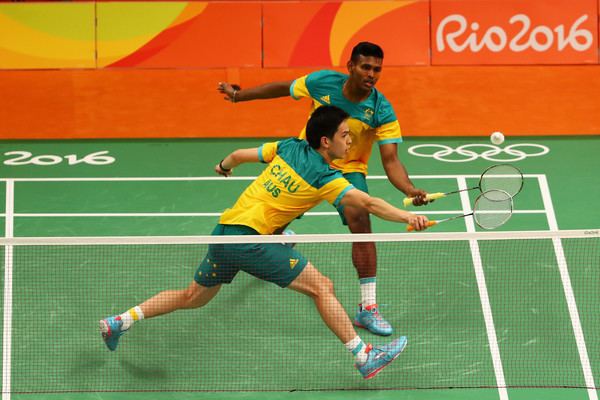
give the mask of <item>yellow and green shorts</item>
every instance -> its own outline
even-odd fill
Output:
[[[194,276],[194,280],[199,284],[206,287],[210,287],[222,284],[229,284],[240,270],[263,280],[274,283],[282,287],[286,287],[300,274],[309,261],[296,250],[284,243],[245,243],[241,244],[210,244],[208,253],[199,266]],[[217,224],[211,235],[260,235],[254,229],[241,225],[227,225]]]

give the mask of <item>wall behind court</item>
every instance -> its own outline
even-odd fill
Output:
[[[394,104],[405,135],[486,135],[492,130],[503,130],[510,134],[600,134],[600,130],[598,18],[599,0],[503,0],[285,1],[262,1],[188,2],[172,1],[102,2],[0,2],[0,120],[0,138],[109,137],[285,136],[296,133],[306,119],[306,108],[289,99],[231,105],[221,100],[215,90],[217,81],[226,80],[250,86],[275,78],[289,80],[319,68],[343,68],[354,44],[363,39],[381,44],[386,53],[384,74],[378,86]],[[35,110],[41,118],[28,119],[22,110]],[[283,107],[286,113],[273,113],[273,109]]]
[[[386,66],[433,65],[547,65],[598,64],[598,0],[413,0],[383,1],[264,1],[189,2],[142,1],[14,3],[0,3],[0,69],[88,68],[210,68],[243,67],[283,68],[344,66],[355,43],[367,39],[379,44],[386,49]]]

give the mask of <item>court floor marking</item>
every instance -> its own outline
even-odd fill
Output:
[[[569,274],[565,255],[561,240],[560,238],[553,238],[552,240],[565,296],[579,355],[586,386],[590,400],[597,400],[598,398],[595,384],[584,336],[579,314]],[[539,178],[539,182],[544,208],[548,210],[547,216],[548,220],[548,224],[551,231],[559,231],[548,184],[545,174]]]
[[[28,182],[99,181],[201,181],[224,180],[253,180],[257,177],[249,177],[182,177],[108,178],[0,178],[0,181],[6,182],[5,237],[12,237],[13,233],[14,213],[14,183],[18,181]],[[473,254],[480,293],[486,300],[482,299],[482,307],[488,307],[490,312],[484,312],[492,356],[500,398],[502,400],[508,399],[502,366],[488,296],[480,258],[476,241],[470,241],[475,242],[476,248]],[[7,246],[5,256],[6,266],[5,270],[4,317],[4,333],[3,346],[5,350],[3,354],[3,400],[10,400],[10,357],[6,357],[6,348],[10,353],[11,339],[12,309],[12,257],[8,260],[7,254],[12,253],[12,246]],[[466,178],[479,178],[480,175],[469,175],[423,175],[411,176],[411,179],[457,179],[460,189],[468,188]],[[537,174],[525,174],[524,178],[537,178],[543,195],[549,196],[545,175]],[[548,210],[552,210],[552,220],[556,221],[553,208],[549,209],[544,206],[544,210],[529,210],[536,213],[546,213],[550,223],[551,217]],[[468,192],[460,192],[461,201],[464,205],[469,203]],[[367,179],[380,180],[388,180],[387,176],[371,176]],[[594,387],[592,375],[590,386],[588,377],[586,374],[586,385],[590,387]],[[473,233],[475,229],[472,221],[467,220],[467,230],[471,223]],[[578,343],[585,376],[584,358]],[[589,362],[584,342],[583,347],[588,366]],[[597,400],[595,391],[589,397],[593,400]],[[542,189],[542,182],[546,182],[546,194]],[[577,313],[577,324],[582,333],[581,325]],[[572,289],[569,282],[569,290],[572,296]],[[524,209],[518,211],[524,214]],[[81,216],[90,216],[90,214],[84,214]],[[566,294],[568,288],[564,285]],[[335,211],[331,215],[338,215]],[[588,368],[590,375],[592,368]],[[151,216],[157,216],[153,212]],[[170,215],[174,213],[162,213]],[[490,321],[486,321],[489,315]],[[576,324],[572,317],[572,323]],[[546,200],[543,205],[547,205]]]
[[[235,176],[227,177],[219,176],[213,177],[202,176],[198,177],[91,177],[61,178],[10,178],[12,182],[83,182],[105,181],[128,182],[151,181],[247,181],[256,179],[256,176]],[[222,213],[214,212],[193,212],[177,213],[172,213],[13,213],[13,217],[218,217]],[[458,175],[411,175],[410,179],[450,179],[479,178],[481,175],[468,174]],[[415,214],[436,215],[441,215],[460,214],[462,211],[432,211],[412,210]],[[339,214],[335,211],[330,212],[307,212],[305,216],[336,216]],[[541,214],[546,213],[546,210],[515,210],[514,213],[519,214]],[[389,178],[385,175],[373,175],[366,178],[370,180],[388,180]],[[523,174],[524,178],[537,178],[539,181],[540,174]],[[0,178],[0,181],[7,181],[9,178]],[[7,215],[0,213],[0,217]]]
[[[482,261],[477,240],[471,239],[469,242],[475,275],[484,319],[489,346],[500,400],[508,400],[508,393],[506,387],[504,372],[496,334],[492,311],[486,284]],[[467,190],[459,193],[463,210],[463,214],[471,213],[471,203]],[[467,232],[472,233],[476,231],[474,223],[472,218],[465,218]],[[457,178],[459,190],[468,188],[467,183],[465,178]]]
[[[13,265],[12,261],[13,247],[12,245],[5,246],[4,261],[5,274],[4,275],[3,326],[2,380],[2,400],[10,400],[11,393],[11,382],[12,326],[12,269]],[[14,210],[14,181],[7,179],[5,187],[5,216],[5,238],[13,238],[14,222],[13,214]]]

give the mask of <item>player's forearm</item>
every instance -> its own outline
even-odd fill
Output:
[[[415,190],[415,187],[410,179],[404,166],[398,158],[397,151],[397,143],[388,143],[380,146],[380,149],[382,164],[390,182],[398,189],[407,195],[413,194]]]
[[[385,201],[379,198],[372,197],[362,191],[353,188],[345,193],[341,201],[341,205],[345,207],[350,206],[364,209],[370,213],[375,215],[382,219],[395,222],[401,222],[411,224],[415,230],[421,230],[426,228],[428,219],[424,216],[411,213],[407,211],[396,208]]]
[[[374,197],[370,197],[366,201],[364,205],[366,210],[370,213],[382,219],[390,221],[397,222],[407,223],[412,215],[411,213],[404,210],[399,209],[393,206],[382,199]]]
[[[384,169],[388,178],[392,185],[404,193],[409,195],[415,190],[415,186],[410,179],[406,170],[402,163],[396,158],[395,160],[391,160],[383,163]]]
[[[220,163],[220,167],[226,171],[231,170],[241,164],[251,162],[259,162],[258,153],[258,148],[250,148],[248,149],[239,149],[234,151],[225,157]]]
[[[238,165],[242,163],[237,159],[236,158],[235,151],[225,157],[220,163],[220,167],[224,170],[226,171],[231,170],[238,166]]]
[[[249,101],[259,99],[269,99],[290,96],[290,86],[293,81],[281,81],[279,82],[275,82],[269,83],[252,88],[237,90],[235,97],[235,102]]]

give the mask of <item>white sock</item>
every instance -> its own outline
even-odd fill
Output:
[[[355,338],[345,344],[345,346],[355,357],[357,363],[361,364],[367,361],[368,356],[366,352],[367,346],[358,335]]]
[[[141,320],[145,317],[139,305],[127,311],[120,315],[121,320],[123,321],[122,330],[126,330],[130,328],[132,324],[136,321]]]
[[[360,287],[362,300],[361,302],[364,307],[370,306],[376,304],[376,277],[370,278],[364,278],[360,279]]]

